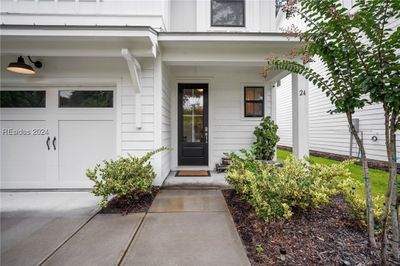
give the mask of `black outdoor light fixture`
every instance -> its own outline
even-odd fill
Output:
[[[21,74],[25,74],[30,75],[35,74],[35,71],[31,65],[26,64],[24,58],[21,56],[19,56],[17,62],[12,62],[8,65],[7,70],[13,72]],[[29,55],[28,57],[29,61],[34,64],[35,68],[40,68],[44,65],[39,61],[33,61]]]

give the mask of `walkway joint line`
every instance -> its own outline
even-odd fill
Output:
[[[94,212],[86,221],[82,222],[80,226],[71,234],[67,237],[66,237],[64,241],[59,245],[48,255],[39,263],[38,262],[38,266],[40,266],[42,265],[47,261],[63,246],[71,239],[86,225],[100,212],[100,208],[96,208]]]
[[[142,217],[137,228],[133,234],[124,251],[119,260],[118,260],[116,265],[119,266],[120,266],[124,259],[134,240],[134,239],[140,230],[148,213],[148,211],[146,211],[145,215]]]

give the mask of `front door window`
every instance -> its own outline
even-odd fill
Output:
[[[202,142],[204,137],[204,122],[203,124],[204,116],[203,112],[204,110],[204,102],[203,91],[202,87],[197,89],[184,89],[183,92],[183,141],[195,143]]]

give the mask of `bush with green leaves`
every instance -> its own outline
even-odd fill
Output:
[[[277,134],[278,127],[271,118],[268,116],[263,118],[259,126],[255,127],[254,133],[256,140],[252,146],[252,151],[257,160],[272,160],[274,156],[275,151],[275,147],[278,142],[280,138]]]
[[[307,160],[300,160],[290,155],[285,161],[283,167],[272,164],[265,164],[264,162],[254,159],[253,154],[245,150],[241,150],[241,155],[230,153],[231,162],[228,167],[227,182],[234,187],[241,197],[250,203],[254,208],[257,214],[265,220],[272,220],[287,219],[293,215],[293,209],[299,208],[303,209],[319,207],[330,202],[332,196],[342,192],[352,208],[355,217],[365,220],[365,200],[363,205],[363,200],[352,194],[349,189],[349,185],[353,185],[350,172],[348,167],[354,161],[347,161],[336,164],[327,165],[323,164],[313,163]]]
[[[338,183],[338,189],[343,195],[346,201],[349,205],[351,209],[351,215],[356,219],[360,221],[365,225],[367,220],[366,213],[366,202],[364,198],[354,191],[359,187],[361,187],[361,183],[353,178],[347,178]],[[382,195],[378,195],[373,197],[374,211],[374,216],[375,224],[377,225],[382,222],[380,220],[384,212],[383,208],[384,206],[378,203],[384,201]]]
[[[100,207],[105,207],[108,201],[108,196],[113,195],[124,197],[130,197],[135,198],[144,193],[150,193],[153,181],[156,175],[149,161],[152,156],[161,151],[167,150],[166,146],[150,152],[149,152],[140,158],[130,155],[127,157],[121,157],[116,160],[103,161],[103,165],[96,165],[93,170],[88,169],[86,173],[87,177],[94,182],[93,193],[97,196],[101,196]]]

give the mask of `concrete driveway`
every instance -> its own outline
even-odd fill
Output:
[[[1,265],[11,265],[15,266],[32,265],[38,265],[88,221],[96,212],[98,199],[88,192],[1,192],[1,258]]]

